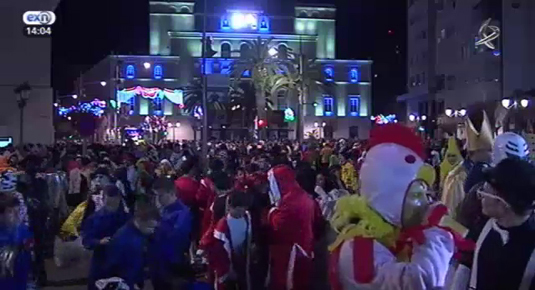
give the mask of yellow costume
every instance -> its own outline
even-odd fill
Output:
[[[350,162],[346,162],[342,167],[341,174],[341,179],[342,181],[345,185],[348,190],[352,193],[357,193],[358,191],[358,186],[357,173],[354,167]]]
[[[74,236],[78,237],[80,235],[79,230],[81,226],[82,221],[87,205],[87,201],[84,201],[76,207],[76,208],[69,216],[62,226],[60,231],[60,235],[62,238],[66,238],[70,236]]]
[[[442,191],[442,202],[450,209],[451,217],[455,219],[455,217],[458,205],[462,202],[465,196],[464,187],[465,182],[469,173],[465,164],[467,162],[462,162],[455,167],[445,178]],[[483,121],[479,133],[469,118],[466,118],[465,124],[466,130],[467,151],[472,152],[482,150],[492,151],[493,137],[493,130],[487,115],[486,112],[483,112]]]
[[[456,138],[451,136],[448,140],[447,150],[444,155],[444,159],[440,165],[440,185],[441,189],[444,185],[444,182],[447,175],[458,165],[462,163],[463,159],[460,151],[458,147]],[[453,164],[448,160],[448,156],[455,156],[456,160]]]

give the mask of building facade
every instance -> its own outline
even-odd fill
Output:
[[[427,35],[428,48],[423,47],[422,40],[409,36],[409,69],[408,94],[398,97],[398,101],[406,102],[407,108],[406,114],[416,116],[427,115],[429,122],[434,122],[440,126],[460,122],[462,117],[474,106],[480,108],[477,104],[485,104],[491,115],[498,114],[501,99],[511,96],[515,90],[529,90],[535,87],[534,66],[534,57],[530,50],[533,46],[535,30],[535,23],[532,19],[535,14],[535,2],[527,0],[469,0],[465,1],[445,0],[408,0],[409,17],[408,22],[409,35]],[[427,55],[427,69],[425,77],[428,84],[419,86],[423,78],[418,73],[420,64],[412,59],[418,59],[419,45]],[[480,42],[485,35],[489,35],[493,32],[489,25],[499,29],[498,37],[484,43]],[[426,21],[421,21],[423,11],[428,11]],[[426,124],[428,129],[434,129],[433,124]],[[418,18],[422,24],[418,27]]]
[[[2,35],[2,43],[0,47],[0,61],[2,65],[0,69],[0,94],[2,98],[0,109],[0,147],[10,140],[15,144],[20,143],[21,118],[17,100],[22,96],[13,91],[26,81],[31,88],[23,97],[28,98],[23,115],[23,142],[49,144],[54,141],[53,112],[53,91],[51,87],[50,75],[51,65],[50,59],[51,49],[49,38],[29,38],[23,34],[24,30],[23,16],[26,11],[53,11],[58,1],[51,0],[38,2],[27,0],[19,1],[1,1],[0,6],[0,35]]]
[[[297,6],[291,1],[281,4],[260,1],[243,4],[229,2],[209,1],[206,17],[207,54],[205,72],[207,76],[207,94],[210,99],[216,98],[224,104],[229,101],[228,92],[233,79],[229,72],[233,62],[249,50],[248,42],[260,38],[264,41],[271,39],[270,45],[278,51],[278,58],[291,58],[292,53],[303,54],[310,59],[317,59],[318,81],[329,85],[330,90],[310,90],[302,105],[304,114],[303,124],[304,134],[330,138],[350,137],[367,138],[371,123],[369,117],[371,113],[371,60],[345,60],[335,59],[335,6]],[[120,103],[129,102],[131,108],[126,118],[119,116],[117,126],[134,125],[141,119],[151,115],[164,115],[172,124],[180,122],[180,128],[171,130],[167,136],[172,139],[192,139],[196,137],[200,125],[196,119],[185,112],[183,107],[184,97],[182,89],[196,79],[201,78],[202,66],[202,42],[203,14],[195,2],[174,2],[150,1],[150,55],[138,56],[109,56],[84,74],[82,84],[106,81],[106,86],[83,86],[86,97],[107,100],[116,100]],[[243,127],[227,120],[231,107],[211,113],[210,122],[211,135],[220,138],[232,138],[237,136],[235,132]],[[287,109],[297,110],[298,101],[296,94],[280,94],[271,98],[274,110],[281,112]],[[270,137],[295,137],[296,124],[268,121],[268,131],[272,131]],[[243,79],[247,80],[248,76],[244,74]],[[162,95],[155,99],[154,94]]]

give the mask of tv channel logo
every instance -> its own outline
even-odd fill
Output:
[[[56,20],[56,16],[54,12],[50,11],[28,11],[23,14],[23,22],[27,25],[50,25],[54,24]]]

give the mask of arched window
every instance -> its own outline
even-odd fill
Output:
[[[158,65],[154,66],[154,79],[162,79],[163,75],[162,65],[161,67],[161,65]]]
[[[249,53],[250,49],[249,45],[247,43],[243,43],[240,47],[240,57],[243,58],[247,58]]]
[[[184,6],[182,8],[181,6],[180,13],[190,13],[190,11],[188,7]]]
[[[278,58],[283,59],[287,59],[288,57],[287,51],[287,46],[284,44],[280,44],[278,47]]]
[[[307,18],[308,16],[307,12],[306,11],[302,11],[299,13],[299,17],[302,18]]]
[[[315,11],[314,11],[311,16],[314,18],[319,18],[320,16],[319,12]]]
[[[223,43],[221,46],[221,57],[224,58],[230,58],[231,56],[231,47],[229,43]]]
[[[128,65],[126,68],[126,77],[127,79],[131,79],[135,78],[135,69],[134,65]]]

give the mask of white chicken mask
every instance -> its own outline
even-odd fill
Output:
[[[413,217],[404,217],[407,205],[412,206],[421,202],[411,200],[407,200],[409,189],[417,188],[423,191],[427,190],[426,184],[422,181],[420,186],[415,186],[415,181],[419,182],[418,175],[424,164],[424,147],[421,139],[409,128],[399,124],[387,124],[373,129],[371,135],[369,149],[362,165],[360,172],[361,195],[367,198],[369,205],[377,211],[388,222],[399,227],[404,226],[402,222]],[[424,199],[422,207],[429,206]]]

